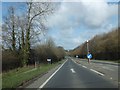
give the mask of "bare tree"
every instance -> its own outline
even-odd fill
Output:
[[[55,8],[55,5],[52,5],[55,3],[47,2],[27,2],[25,8],[26,10],[19,15],[15,13],[15,8],[10,6],[8,15],[4,18],[4,22],[2,26],[3,34],[3,42],[5,46],[14,51],[17,50],[22,53],[20,53],[20,54],[22,58],[22,62],[23,66],[26,66],[28,62],[28,61],[30,58],[30,51],[32,42],[30,41],[35,41],[36,37],[38,40],[38,35],[41,35],[42,32],[46,32],[47,28],[44,22],[46,21],[46,17],[50,14],[52,14]]]
[[[44,17],[47,15],[50,15],[48,14],[52,13],[53,9],[54,9],[52,3],[48,2],[27,2],[27,22],[26,29],[25,44],[25,48],[23,54],[24,52],[24,62],[25,60],[24,65],[26,65],[29,59],[30,51],[30,42],[31,30],[33,30],[37,28],[33,28],[33,26],[38,19],[39,21],[38,22],[40,23],[37,23],[41,26],[40,29],[46,29],[42,27],[44,26],[43,23],[41,21],[43,18]]]
[[[93,58],[96,59],[103,59],[116,60],[120,58],[119,56],[120,52],[119,53],[118,47],[120,47],[118,40],[119,40],[118,37],[118,33],[120,30],[119,28],[117,29],[113,29],[111,32],[98,35],[95,36],[95,37],[90,40],[89,41],[89,47],[90,51],[93,55]],[[86,50],[86,44],[85,42],[79,46],[77,47],[79,48],[75,48],[71,53],[71,55],[77,55],[75,54],[79,55],[83,55],[84,57],[84,54],[86,59],[87,50],[86,52],[87,48]]]
[[[11,47],[11,50],[15,51],[16,49],[16,22],[15,9],[14,7],[10,7],[8,10],[8,17],[7,15],[4,19],[4,24],[2,25],[2,29],[4,34],[3,35],[3,39],[5,40],[4,43],[6,43],[6,46],[7,44],[10,49]]]

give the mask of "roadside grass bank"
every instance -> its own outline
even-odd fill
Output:
[[[108,62],[119,63],[120,65],[120,60],[102,60],[96,59],[92,59],[90,60],[101,61]],[[82,60],[86,60],[87,61],[89,59],[78,58],[76,59]]]
[[[61,64],[66,60],[64,60],[51,64],[41,64],[35,68],[32,66],[24,67],[9,71],[10,72],[2,73],[2,86],[3,90],[5,88],[16,88],[22,84],[23,83],[27,82],[29,80],[34,78],[47,72],[51,69],[55,67],[60,64]]]
[[[120,63],[120,60],[95,60],[98,61],[103,61],[116,63]]]
[[[0,73],[0,90],[2,89],[2,73]]]

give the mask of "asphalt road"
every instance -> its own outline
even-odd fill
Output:
[[[100,74],[102,73],[97,72],[96,73],[94,69],[90,69],[82,67],[82,66],[76,63],[72,60],[69,58],[61,68],[48,80],[47,81],[46,83],[43,83],[42,88],[118,88],[118,85],[113,83],[112,81],[105,78],[104,75]]]
[[[77,63],[82,66],[84,66],[90,69],[93,69],[102,73],[103,75],[104,73],[104,77],[105,77],[112,80],[116,83],[118,83],[118,81],[120,85],[120,81],[119,81],[118,77],[119,73],[119,68],[118,70],[119,66],[117,63],[105,61],[94,60],[90,60],[90,63],[88,63],[87,59],[81,59],[77,58],[79,59],[75,58],[70,58],[73,60]]]

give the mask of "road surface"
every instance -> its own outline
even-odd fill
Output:
[[[57,73],[53,76],[43,88],[117,88],[117,86],[113,84],[114,83],[107,80],[101,75],[99,75],[99,74],[89,70],[90,69],[88,69],[81,67],[75,63],[71,60],[69,59]]]
[[[118,88],[118,84],[113,80],[108,79],[104,76],[106,75],[101,73],[93,69],[87,68],[84,66],[84,67],[76,63],[70,58],[68,58],[66,62],[53,73],[51,75],[47,75],[50,76],[44,80],[43,80],[44,78],[34,82],[26,87],[29,88]]]
[[[118,80],[119,68],[118,70],[119,65],[117,63],[104,61],[94,60],[90,60],[90,63],[88,63],[87,59],[82,59],[72,58],[72,60],[73,60],[77,63],[82,66],[84,66],[88,68],[93,69],[100,72],[104,74],[106,78],[111,79],[115,81],[117,82],[115,83],[120,82]]]

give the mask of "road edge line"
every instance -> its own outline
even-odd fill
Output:
[[[39,87],[39,88],[43,88],[52,77],[58,72],[67,61],[68,59],[55,71],[44,83],[40,86]]]

